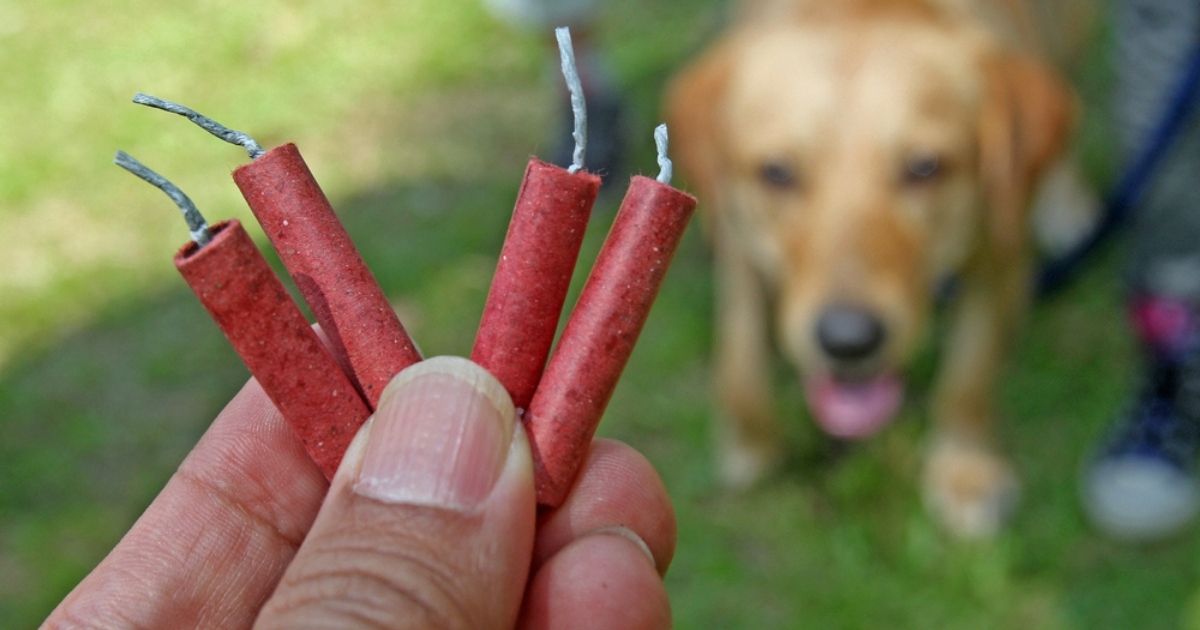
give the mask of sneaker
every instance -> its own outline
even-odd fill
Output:
[[[1143,542],[1164,538],[1178,532],[1194,520],[1200,507],[1200,483],[1197,479],[1195,465],[1200,449],[1200,423],[1181,416],[1172,399],[1153,387],[1136,402],[1134,408],[1086,473],[1083,491],[1085,509],[1093,524],[1108,536],[1125,541]]]

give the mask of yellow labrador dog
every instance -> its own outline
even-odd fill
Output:
[[[726,483],[743,486],[761,477],[780,457],[780,439],[770,383],[771,325],[783,355],[798,368],[813,417],[826,432],[842,438],[866,438],[887,425],[904,399],[903,373],[928,324],[936,286],[952,276],[961,283],[932,408],[936,426],[925,465],[924,492],[928,505],[954,533],[985,536],[998,528],[1016,496],[1016,480],[994,440],[993,390],[1011,334],[1026,307],[1030,273],[1029,205],[1041,179],[1062,159],[1074,114],[1074,96],[1033,42],[1036,14],[1002,0],[784,0],[753,4],[731,30],[673,81],[667,105],[677,156],[692,186],[699,190],[716,251],[717,303],[716,382],[726,417],[720,428],[720,469]]]

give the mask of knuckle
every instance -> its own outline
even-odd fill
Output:
[[[355,542],[368,537],[346,538],[314,539],[305,556],[290,567],[275,595],[264,610],[260,625],[264,627],[293,627],[298,620],[309,626],[319,619],[317,625],[365,627],[462,628],[475,627],[455,571],[448,567],[426,548],[412,543],[380,545]],[[269,618],[278,622],[264,623]]]

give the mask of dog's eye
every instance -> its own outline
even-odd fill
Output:
[[[779,190],[786,190],[794,188],[797,184],[797,178],[795,173],[791,167],[781,162],[766,162],[761,165],[759,169],[759,179],[769,187]]]
[[[934,180],[943,172],[943,165],[939,156],[931,154],[913,156],[906,160],[902,177],[904,184],[919,185]]]

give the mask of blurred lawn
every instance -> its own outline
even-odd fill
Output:
[[[271,145],[297,141],[416,338],[429,354],[467,353],[526,156],[546,153],[557,105],[550,37],[516,33],[490,19],[474,1],[364,2],[349,8],[310,2],[204,2],[177,11],[147,1],[23,3],[0,2],[0,352],[0,628],[32,626],[114,545],[246,375],[168,261],[187,233],[164,197],[109,164],[115,148],[124,148],[183,187],[209,216],[250,218],[226,174],[246,157],[175,117],[127,104],[137,89],[183,101]],[[905,422],[870,444],[834,455],[801,420],[792,425],[796,456],[788,472],[745,496],[717,492],[710,467],[708,363],[711,289],[703,243],[695,229],[688,236],[602,431],[643,449],[662,472],[679,510],[681,546],[668,579],[679,627],[914,627],[1128,628],[1177,627],[1188,615],[1200,622],[1200,536],[1146,549],[1122,548],[1090,534],[1078,513],[1076,476],[1089,444],[1121,404],[1132,360],[1114,279],[1120,262],[1111,254],[1069,294],[1036,309],[1003,388],[1004,431],[1025,480],[1023,508],[1012,528],[992,544],[965,545],[949,542],[925,516],[915,488],[925,403],[919,386]],[[602,41],[633,100],[637,166],[652,169],[651,133],[661,81],[720,23],[716,0],[615,0],[606,5]],[[611,213],[601,211],[582,258],[593,257]],[[600,206],[614,208],[623,186],[618,175]],[[799,419],[800,401],[793,387],[781,410]],[[1103,125],[1092,124],[1090,145],[1104,147]],[[1102,70],[1088,68],[1089,81],[1103,83]],[[927,383],[932,358],[916,371]]]

